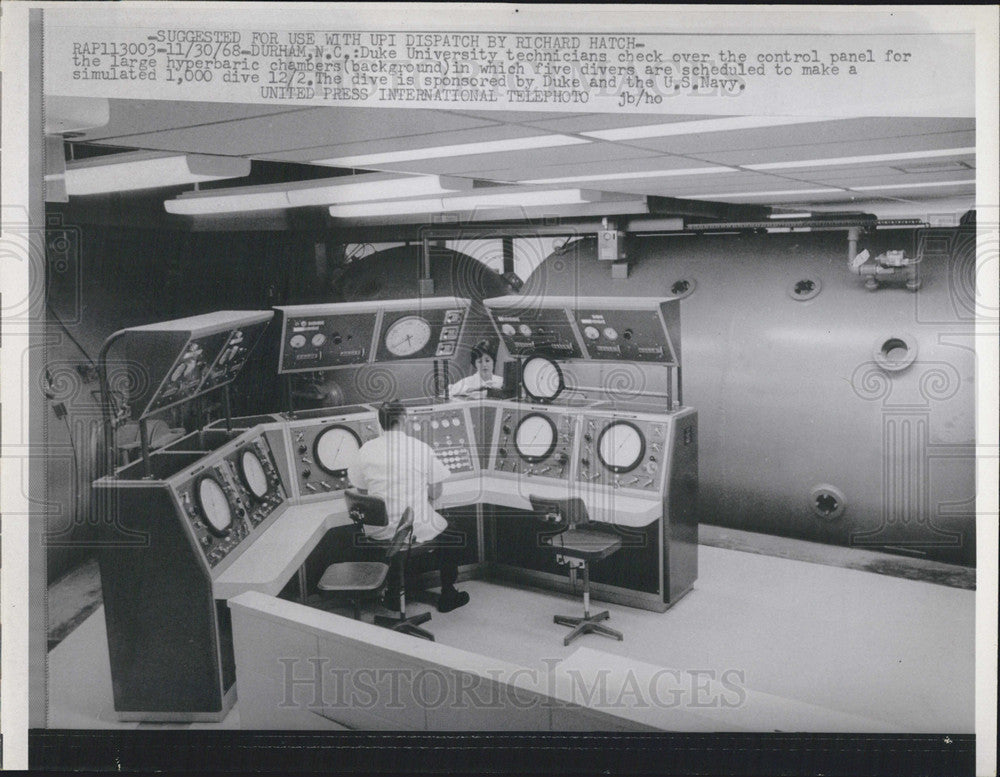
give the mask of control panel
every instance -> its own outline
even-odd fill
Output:
[[[588,355],[591,359],[625,361],[644,361],[660,363],[675,363],[669,339],[664,337],[664,328],[658,310],[634,310],[608,309],[603,307],[598,309],[588,308],[576,308],[573,312]]]
[[[326,312],[305,310],[287,314],[283,322],[280,364],[280,372],[312,371],[367,363],[370,359],[377,318],[377,310],[353,313],[329,312],[329,305]]]
[[[384,311],[376,359],[380,362],[425,358],[450,357],[455,355],[460,336],[465,323],[466,307],[394,311]]]
[[[586,413],[582,416],[581,439],[576,477],[578,481],[613,488],[633,488],[648,492],[659,492],[663,483],[664,461],[667,450],[668,423],[667,419],[651,420],[628,414],[601,415]]]
[[[577,427],[576,414],[568,412],[560,412],[557,408],[541,406],[523,406],[505,405],[499,410],[494,437],[497,441],[491,464],[491,471],[532,477],[537,476],[568,481]]]
[[[296,478],[298,491],[303,499],[341,491],[349,487],[348,470],[362,445],[369,440],[379,436],[380,430],[375,411],[364,410],[358,413],[331,415],[314,419],[309,418],[288,422],[286,428],[289,436],[291,468]]]
[[[497,332],[512,356],[542,355],[562,359],[580,358],[582,353],[571,322],[565,309],[507,309],[492,311]]]
[[[445,406],[408,407],[403,430],[411,436],[422,441],[431,447],[453,476],[457,476],[478,472],[479,468],[475,447],[476,443],[467,407],[453,407]]]
[[[263,436],[256,436],[241,444],[214,463],[198,468],[176,488],[177,499],[190,524],[197,542],[210,566],[214,568],[260,526],[287,498],[268,445]]]

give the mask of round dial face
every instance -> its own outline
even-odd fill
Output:
[[[401,357],[410,356],[422,350],[427,344],[431,336],[431,328],[429,323],[423,318],[419,316],[406,316],[394,322],[386,332],[384,340],[385,346],[390,354]]]
[[[325,334],[321,333],[317,333],[312,336],[311,340],[311,344],[315,347],[319,347],[325,344],[327,338]]]
[[[244,450],[240,458],[240,469],[245,484],[252,494],[259,499],[267,493],[269,488],[268,480],[262,464],[257,454],[250,450]]]
[[[289,345],[293,348],[299,348],[303,347],[306,343],[306,337],[301,334],[296,334],[291,337],[289,341]]]
[[[360,441],[356,434],[347,427],[339,426],[332,426],[321,433],[316,438],[314,448],[315,460],[319,467],[330,474],[343,475],[353,461],[360,447]]]
[[[617,340],[619,336],[617,330],[612,327],[605,327],[603,331],[606,338],[612,341]]]
[[[645,451],[645,443],[641,432],[634,424],[621,421],[609,424],[601,433],[598,440],[598,455],[602,464],[614,472],[622,473],[630,471],[639,465]]]
[[[514,335],[516,331],[514,326],[509,323],[504,323],[501,327],[501,331],[504,335],[509,336]]]
[[[522,368],[522,383],[526,392],[535,399],[547,400],[554,399],[563,389],[563,379],[561,371],[556,363],[544,357],[534,356],[525,361]]]
[[[220,484],[213,477],[207,476],[199,481],[197,488],[198,500],[210,531],[215,534],[220,536],[227,533],[232,523],[232,514],[229,502]]]
[[[542,461],[550,455],[555,448],[557,436],[555,426],[549,418],[540,414],[530,414],[523,417],[515,432],[515,447],[520,456],[526,460],[532,462]]]
[[[586,338],[591,340],[595,340],[599,338],[600,334],[599,330],[593,326],[586,326],[584,329],[584,333]]]
[[[530,326],[526,324],[519,324],[518,330],[521,335],[526,337],[531,336],[532,330]]]

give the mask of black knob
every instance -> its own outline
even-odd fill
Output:
[[[498,454],[500,457],[504,457],[508,454],[505,448],[499,448],[498,450]]]
[[[508,435],[511,433],[511,429],[508,425],[504,425],[502,428],[503,433]]]
[[[589,467],[589,459],[585,458],[580,459],[581,466],[585,467]]]
[[[584,438],[585,442],[589,443],[592,441],[592,437],[589,433],[584,435]]]
[[[567,462],[568,458],[567,454],[564,452],[560,452],[557,457],[557,461],[561,464],[565,464]]]
[[[302,471],[302,477],[306,479],[308,479],[311,475],[312,474],[310,469],[305,467]]]
[[[300,444],[298,447],[298,453],[301,454],[305,454],[308,450],[307,446],[304,444]]]

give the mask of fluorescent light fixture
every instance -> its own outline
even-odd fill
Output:
[[[204,215],[280,209],[313,205],[325,205],[431,195],[472,189],[474,182],[470,179],[436,176],[403,176],[388,174],[350,176],[254,187],[245,187],[186,193],[163,204],[167,212],[180,215]]]
[[[249,176],[251,161],[243,158],[141,151],[95,157],[80,161],[67,163],[65,177],[67,194],[72,196],[136,190]]]
[[[582,144],[591,142],[586,139],[563,135],[550,134],[546,135],[501,140],[410,149],[392,152],[388,152],[314,160],[313,164],[343,167],[354,167],[448,157],[527,150]]]
[[[769,219],[807,219],[812,217],[812,214],[808,212],[801,212],[799,213],[792,213],[770,214]]]
[[[734,198],[779,196],[807,194],[839,193],[847,190],[829,187],[820,189],[774,190],[776,191],[742,192],[720,193],[689,195],[673,195],[680,199],[707,200],[711,200],[719,198]]]
[[[853,191],[870,191],[895,189],[928,188],[967,185],[975,185],[975,179],[970,179],[955,181],[909,183],[881,185],[855,186],[849,188]]]
[[[740,172],[737,168],[722,166],[674,169],[590,175],[586,175],[556,178],[523,180],[519,183],[528,184],[559,184],[592,181],[638,179],[711,174],[729,172]]]
[[[484,188],[481,193],[438,198],[431,198],[336,205],[330,207],[330,215],[336,218],[352,218],[482,210],[582,204],[601,201],[609,197],[605,193],[578,189],[527,190],[516,187],[495,187],[495,192]],[[609,195],[613,198],[625,197],[629,195]]]
[[[814,123],[835,120],[831,117],[817,116],[809,117],[787,116],[737,116],[724,118],[666,123],[578,133],[585,136],[608,141],[615,141],[677,136],[780,126],[808,123]]]
[[[741,165],[744,170],[767,170],[848,165],[939,157],[967,155],[975,154],[976,148],[966,148],[944,149],[921,151],[892,153],[873,155],[776,162],[768,163]]]

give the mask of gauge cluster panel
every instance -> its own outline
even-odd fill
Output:
[[[493,313],[494,323],[498,334],[511,354],[517,356],[541,355],[561,359],[573,359],[582,357],[582,351],[566,309],[529,308],[524,310],[512,309],[499,310]]]
[[[603,308],[596,309],[575,308],[574,316],[590,359],[645,362],[676,364],[669,338],[664,336],[664,329],[658,310],[628,310]]]
[[[287,432],[289,436],[291,469],[296,480],[298,492],[304,500],[314,496],[320,498],[331,493],[342,491],[349,487],[348,469],[355,459],[361,445],[381,434],[375,411],[363,410],[361,412],[329,415],[320,418],[291,421],[287,423]]]
[[[544,406],[503,405],[498,413],[494,438],[497,442],[491,462],[491,471],[526,477],[542,477],[568,481],[577,425],[575,414]]]
[[[233,381],[242,369],[274,314],[270,311],[221,311],[214,313],[125,329],[112,336],[107,365],[108,386],[117,401],[127,403],[132,418],[137,420],[150,414],[181,403]]]
[[[376,361],[385,362],[414,359],[449,358],[455,355],[460,337],[465,324],[467,309],[462,307],[435,309],[422,309],[417,312],[389,310],[384,311],[376,357]]]
[[[614,488],[631,488],[653,493],[659,492],[662,486],[665,461],[668,452],[668,419],[648,420],[629,415],[614,415],[583,414],[582,418],[581,439],[576,477],[579,482]]]
[[[260,527],[288,498],[276,468],[272,452],[264,436],[257,435],[239,444],[219,460],[198,468],[175,489],[182,512],[189,522],[197,543],[210,567],[214,568]]]
[[[329,312],[332,306],[323,306],[315,312],[300,309],[290,315],[284,308],[281,347],[279,361],[281,373],[310,371],[363,364],[370,360],[377,319],[377,311],[350,313],[339,313]]]
[[[479,469],[476,442],[468,409],[464,407],[432,406],[408,408],[404,424],[404,431],[411,436],[422,441],[431,447],[453,476],[457,477],[477,473]]]

